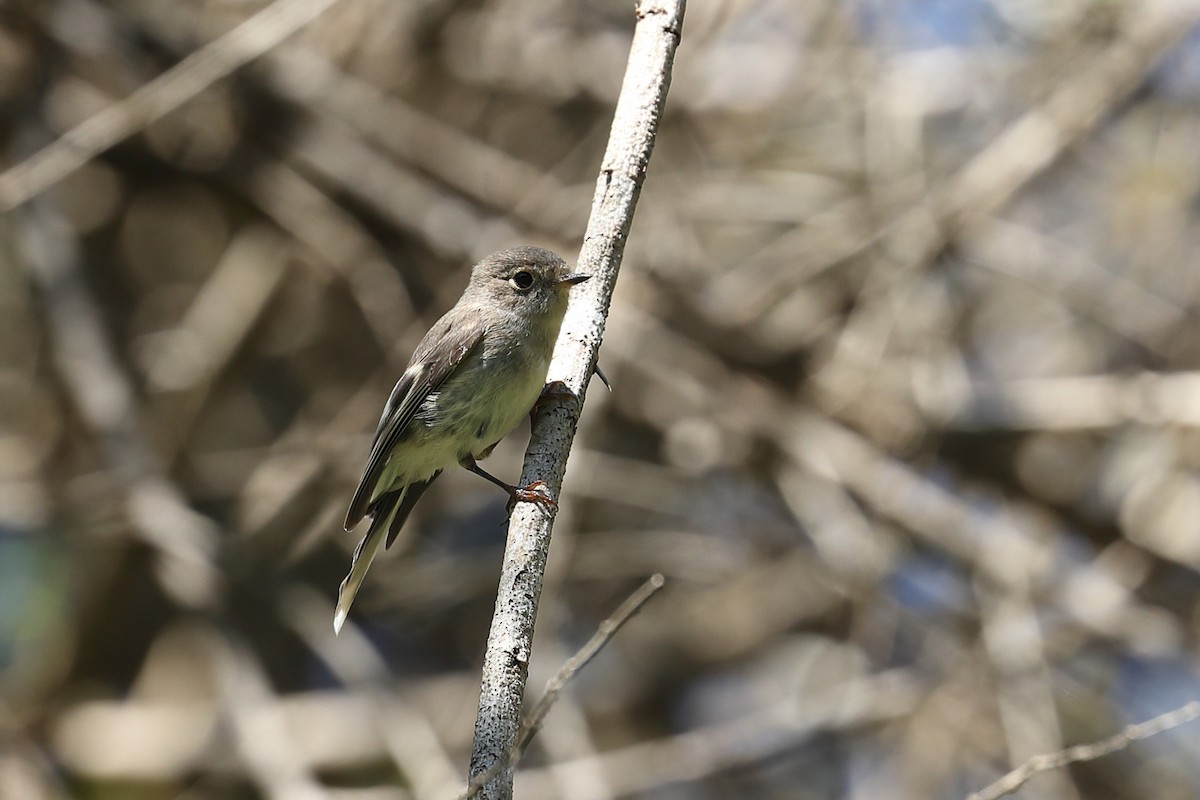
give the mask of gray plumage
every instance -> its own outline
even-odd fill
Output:
[[[349,574],[340,587],[334,626],[339,631],[370,564],[384,541],[389,547],[420,496],[445,468],[461,463],[469,468],[482,458],[529,413],[542,390],[554,345],[567,307],[568,289],[588,277],[572,273],[564,261],[552,252],[536,247],[517,247],[488,256],[473,267],[469,283],[458,303],[439,320],[421,341],[385,405],[364,471],[346,513],[345,528],[349,531],[365,517],[371,517],[369,529],[356,550]]]

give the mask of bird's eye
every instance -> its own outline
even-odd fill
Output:
[[[515,273],[511,279],[511,283],[517,290],[527,290],[534,284],[534,278],[530,272],[522,270]]]

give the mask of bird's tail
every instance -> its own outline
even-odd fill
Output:
[[[334,620],[335,635],[339,633],[348,615],[350,608],[371,564],[388,534],[393,519],[401,506],[407,487],[399,491],[387,494],[381,497],[373,515],[369,529],[358,545],[354,553],[350,572],[340,585]]]
[[[390,548],[423,492],[442,474],[439,469],[425,480],[411,483],[396,491],[387,493],[378,498],[372,508],[370,528],[357,547],[352,560],[351,570],[340,586],[334,622],[335,635],[339,632],[347,617],[350,607],[381,544]]]

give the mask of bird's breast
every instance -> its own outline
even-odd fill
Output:
[[[491,351],[485,347],[480,355],[462,368],[428,403],[427,423],[432,433],[454,439],[459,451],[456,458],[478,455],[514,429],[535,403],[544,384],[549,362],[548,347],[544,354],[536,352],[539,348],[517,347],[509,349],[497,348]]]

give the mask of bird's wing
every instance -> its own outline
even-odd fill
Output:
[[[352,529],[368,512],[376,494],[377,485],[392,450],[424,401],[453,375],[456,369],[481,342],[484,334],[484,325],[476,314],[451,321],[444,317],[429,332],[418,347],[408,367],[397,382],[386,405],[376,432],[368,461],[350,504],[344,524],[346,530]]]

